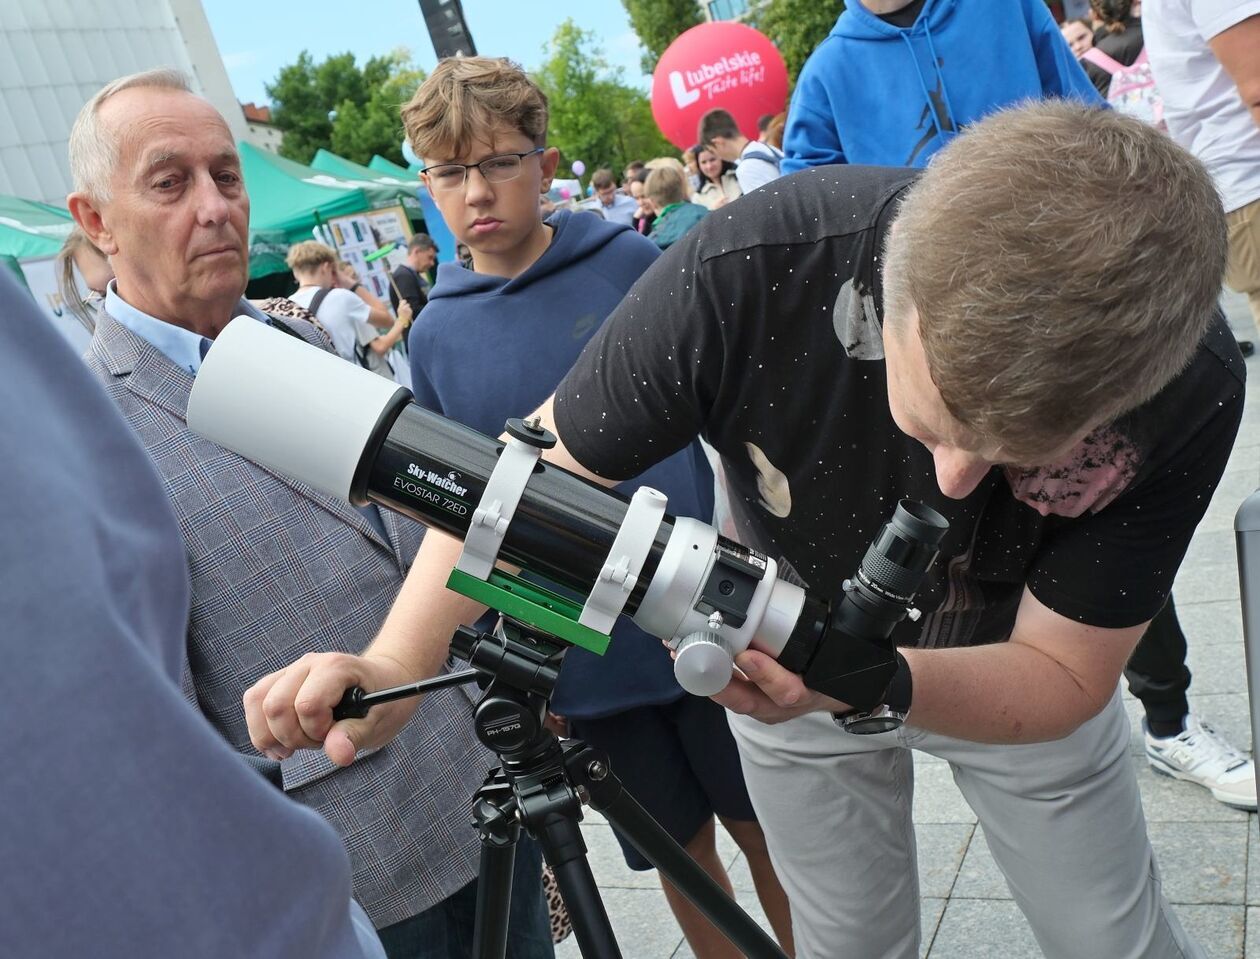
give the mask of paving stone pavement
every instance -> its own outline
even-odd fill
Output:
[[[1256,816],[1228,808],[1197,787],[1153,774],[1145,760],[1138,724],[1140,705],[1125,692],[1126,707],[1133,721],[1132,756],[1166,893],[1184,926],[1197,938],[1212,959],[1260,958],[1260,838]],[[916,754],[915,822],[920,854],[922,956],[931,959],[1034,959],[1042,956],[991,858],[983,836],[943,762]],[[1193,540],[1174,587],[1179,615],[1188,638],[1192,709],[1211,720],[1237,747],[1251,749],[1251,740],[1232,520],[1239,503],[1260,484],[1260,398],[1248,397],[1242,427],[1223,480]],[[683,959],[693,957],[670,913],[654,873],[632,873],[625,866],[609,826],[590,809],[583,830],[591,850],[591,863],[625,959]],[[768,930],[752,888],[747,867],[732,840],[719,830],[719,846],[742,906]],[[1258,339],[1244,299],[1227,292],[1222,302],[1239,338]],[[572,937],[557,948],[558,959],[575,959],[580,953]],[[1250,377],[1260,376],[1259,355],[1248,361]],[[1252,855],[1257,855],[1257,871],[1248,870]]]

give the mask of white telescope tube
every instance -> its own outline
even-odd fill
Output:
[[[186,421],[190,429],[255,462],[280,472],[340,500],[350,500],[353,477],[366,448],[382,418],[411,398],[410,392],[393,382],[247,316],[238,316],[224,328],[203,360],[188,401]]]

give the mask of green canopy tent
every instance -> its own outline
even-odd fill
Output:
[[[330,218],[362,212],[373,207],[366,191],[287,159],[242,142],[238,144],[245,183],[251,199],[250,233],[250,279],[288,270],[283,260],[289,244],[312,238],[313,228]]]
[[[331,175],[347,183],[365,188],[370,184],[373,188],[386,191],[391,198],[391,204],[402,203],[410,220],[423,220],[421,206],[416,193],[420,184],[414,175],[408,175],[404,170],[402,177],[353,162],[321,148],[317,152],[310,165],[313,170]]]
[[[414,181],[420,167],[409,168],[403,167],[377,154],[372,157],[368,164],[368,168],[378,173],[385,174],[400,179]]]
[[[25,279],[18,264],[20,260],[43,259],[55,256],[73,227],[73,220],[67,211],[59,207],[0,194],[0,263],[12,270],[25,284]]]

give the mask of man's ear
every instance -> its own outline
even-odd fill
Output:
[[[540,193],[544,194],[549,191],[557,169],[560,158],[559,149],[549,146],[540,157],[540,164],[542,179]]]
[[[98,204],[83,192],[73,192],[67,196],[67,206],[75,221],[92,243],[106,256],[116,255],[118,247],[111,233],[104,223]]]

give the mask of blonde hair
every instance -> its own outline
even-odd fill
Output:
[[[1034,462],[1093,424],[1115,418],[1147,401],[1188,365],[1213,316],[1226,262],[1227,234],[1221,202],[1203,165],[1161,132],[1123,114],[1057,99],[1005,110],[976,123],[938,154],[903,200],[886,246],[883,269],[887,321],[892,332],[915,310],[930,374],[952,416],[976,435],[997,444],[1015,461]]]
[[[669,166],[661,166],[651,170],[644,185],[644,193],[658,211],[669,205],[687,201],[687,194],[685,177]]]
[[[689,199],[692,194],[691,184],[689,176],[685,166],[677,157],[663,156],[647,161],[645,167],[649,172],[661,169],[669,169],[678,174],[683,186],[683,199]],[[645,182],[645,193],[647,187]]]
[[[286,265],[295,273],[310,274],[317,270],[325,263],[331,263],[336,267],[338,260],[336,253],[329,246],[314,240],[298,242],[290,247],[286,256]]]
[[[519,65],[505,58],[473,57],[452,57],[441,60],[401,111],[404,126],[414,152],[422,158],[452,158],[467,155],[475,141],[505,130],[515,130],[527,137],[537,146],[545,145],[548,120],[547,97]]]
[[[75,276],[76,264],[76,253],[85,252],[107,261],[107,257],[94,245],[80,227],[76,225],[71,230],[55,258],[54,267],[57,288],[63,302],[70,311],[91,334],[95,329],[95,315],[88,302],[80,294],[80,288]],[[100,291],[90,291],[89,299],[96,293]]]
[[[138,88],[157,88],[193,93],[188,76],[174,68],[164,67],[128,75],[108,83],[82,107],[73,124],[69,138],[69,157],[74,188],[96,202],[103,203],[109,200],[109,185],[119,158],[119,140],[116,132],[100,122],[99,111],[104,102],[123,90]]]

